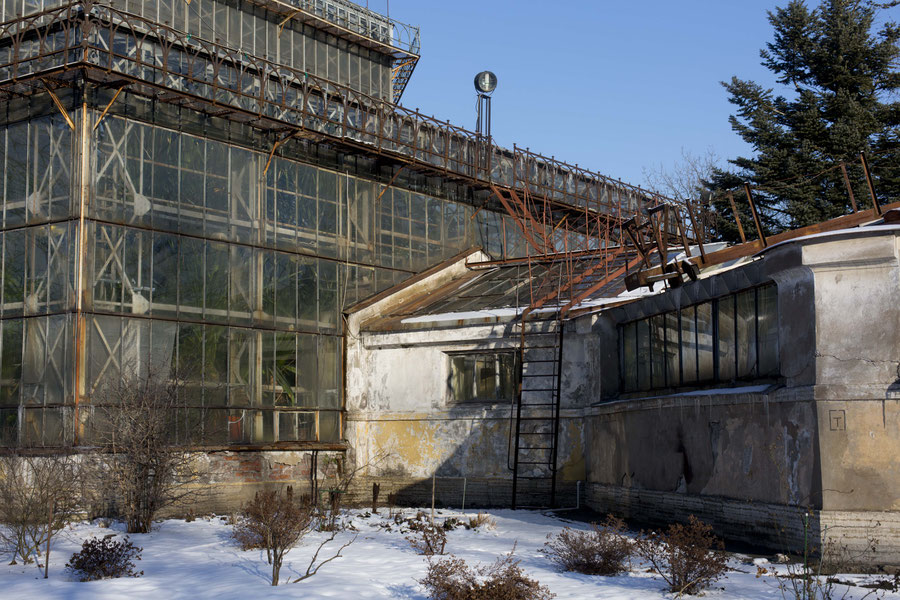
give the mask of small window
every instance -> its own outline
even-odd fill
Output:
[[[462,354],[450,354],[450,372],[448,384],[451,401],[455,403],[490,402],[502,402],[511,401],[516,395],[517,359],[515,351],[501,352],[468,353]]]

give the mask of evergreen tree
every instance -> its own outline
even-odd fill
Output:
[[[781,92],[735,77],[723,84],[737,110],[730,118],[731,127],[755,150],[755,157],[742,157],[729,161],[738,169],[733,173],[717,171],[709,185],[719,192],[733,187],[737,181],[746,181],[760,188],[753,191],[767,232],[800,227],[850,212],[850,199],[838,164],[846,161],[859,208],[871,207],[859,159],[861,150],[869,156],[879,200],[883,203],[900,198],[900,102],[896,101],[900,83],[898,69],[900,28],[890,21],[875,32],[875,21],[879,5],[858,0],[825,0],[812,11],[803,0],[791,0],[787,6],[768,13],[775,37],[761,52],[762,64],[776,75]],[[749,237],[755,237],[745,194],[741,189],[733,194]],[[718,199],[715,206],[725,222],[734,222],[729,201]],[[721,232],[725,239],[737,239],[736,227],[729,225]]]

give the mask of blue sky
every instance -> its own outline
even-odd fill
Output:
[[[682,148],[698,154],[711,149],[724,158],[750,153],[748,147],[732,132],[727,120],[732,108],[720,83],[734,75],[772,85],[774,80],[760,64],[759,51],[772,37],[766,11],[786,4],[788,0],[636,0],[631,2],[606,0],[541,0],[389,0],[390,17],[422,27],[422,57],[402,101],[405,106],[475,129],[475,94],[472,82],[475,73],[488,68],[498,75],[499,85],[493,99],[493,133],[499,144],[511,147],[513,143],[636,184],[644,183],[643,168],[661,164],[668,166],[678,159]],[[369,7],[384,13],[387,0],[370,0]]]

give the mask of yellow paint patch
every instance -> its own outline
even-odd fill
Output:
[[[435,442],[435,425],[427,421],[385,421],[387,422],[370,423],[370,434],[375,450],[389,451],[392,455],[391,462],[398,462],[412,469],[436,466],[443,457]]]

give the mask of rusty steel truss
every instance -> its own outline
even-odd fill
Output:
[[[67,112],[54,93],[63,88],[106,87],[116,90],[104,114],[122,91],[246,124],[266,134],[272,157],[291,139],[304,139],[333,145],[349,152],[376,154],[399,167],[463,183],[488,193],[481,207],[508,212],[526,241],[526,261],[563,263],[555,282],[538,279],[532,284],[529,311],[566,298],[567,309],[601,289],[636,263],[624,249],[623,224],[629,219],[643,219],[651,208],[664,205],[683,215],[690,207],[596,173],[515,147],[511,150],[495,146],[476,133],[366,95],[345,86],[174,29],[96,2],[78,2],[0,24],[0,96],[7,99],[48,91],[64,116]],[[672,235],[694,239],[692,227]],[[402,66],[411,73],[412,63]]]

